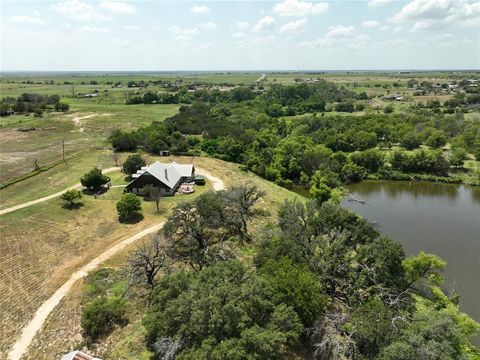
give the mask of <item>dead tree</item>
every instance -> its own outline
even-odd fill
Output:
[[[132,277],[132,283],[137,284],[144,284],[153,289],[156,284],[156,276],[161,269],[165,266],[166,260],[166,255],[164,249],[165,240],[162,236],[158,234],[149,241],[144,242],[136,248],[129,260],[129,266]]]

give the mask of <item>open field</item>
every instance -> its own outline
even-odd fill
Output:
[[[74,157],[77,162],[77,156],[86,152],[95,148],[103,148],[107,145],[105,141],[113,128],[131,129],[146,125],[155,120],[159,121],[178,112],[178,105],[132,105],[100,104],[91,99],[80,99],[86,101],[79,101],[75,99],[68,114],[52,112],[47,114],[42,118],[36,118],[32,116],[15,115],[0,119],[0,182],[4,182],[15,177],[34,170],[34,164],[36,160],[38,166],[42,167],[57,161],[62,161],[62,142],[64,142],[66,158]]]

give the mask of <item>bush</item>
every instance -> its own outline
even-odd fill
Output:
[[[80,179],[81,185],[88,189],[94,189],[94,190],[98,189],[103,185],[109,182],[110,178],[104,175],[103,175],[101,170],[97,168],[93,168],[90,172],[87,173]]]
[[[82,194],[80,191],[76,190],[72,189],[74,190],[68,190],[63,194],[59,198],[64,201],[64,207],[68,208],[72,208],[76,206],[80,205],[80,203],[76,201],[82,199]]]
[[[348,161],[343,167],[341,171],[341,177],[344,182],[348,183],[352,183],[361,181],[365,176],[366,178],[366,169],[353,163],[349,162]]]
[[[142,158],[142,156],[138,154],[134,154],[129,156],[128,157],[123,164],[123,172],[129,175],[135,174],[137,171],[141,169],[141,167],[146,165],[146,161]]]
[[[418,148],[422,143],[422,139],[421,135],[416,132],[408,132],[401,140],[401,146],[409,150],[412,150]]]
[[[126,323],[125,315],[126,305],[124,301],[116,297],[99,297],[84,307],[81,319],[81,324],[84,336],[88,343],[93,343],[101,337],[108,335],[116,325],[121,325]]]
[[[141,206],[141,202],[135,194],[128,193],[123,195],[119,201],[116,206],[120,222],[125,222],[137,220],[142,218]]]
[[[276,300],[292,307],[297,313],[305,326],[310,326],[316,318],[323,310],[325,304],[319,282],[315,275],[304,265],[296,264],[289,258],[285,257],[276,260],[268,260],[260,269],[260,274],[268,280],[273,291],[273,295]]]

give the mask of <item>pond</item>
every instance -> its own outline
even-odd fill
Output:
[[[460,309],[480,322],[480,187],[424,182],[382,181],[365,181],[360,183],[347,186],[352,196],[362,202],[345,199],[341,204],[376,225],[381,232],[402,243],[407,255],[417,254],[421,250],[438,255],[448,263],[445,272],[445,289],[457,291],[460,295]]]

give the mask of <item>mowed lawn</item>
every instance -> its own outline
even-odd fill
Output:
[[[170,209],[182,201],[188,201],[211,189],[210,183],[204,186],[196,186],[195,194],[163,198],[160,203],[160,211],[156,212],[156,203],[142,200],[144,219],[137,224],[121,224],[117,219],[116,204],[123,192],[123,188],[115,188],[96,199],[86,194],[83,198],[84,207],[73,210],[64,209],[58,198],[1,216],[0,221],[1,240],[0,245],[0,300],[0,328],[2,335],[0,339],[0,359],[4,357],[23,327],[31,318],[38,307],[59,287],[65,282],[72,273],[114,244],[164,220]]]

